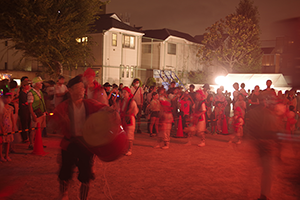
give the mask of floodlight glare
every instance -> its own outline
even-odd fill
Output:
[[[215,78],[215,83],[218,85],[224,85],[224,84],[226,81],[226,77],[222,76],[219,76]]]

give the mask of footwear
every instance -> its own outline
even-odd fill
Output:
[[[161,147],[159,144],[153,147],[156,149],[160,149]]]
[[[1,157],[0,160],[2,162],[6,162],[7,160],[3,157]]]
[[[33,150],[33,145],[30,144],[28,147],[29,150]]]
[[[205,142],[202,142],[197,145],[200,147],[204,147],[205,146]]]
[[[133,152],[129,151],[124,155],[129,156],[133,155],[132,154],[132,153]]]
[[[261,195],[260,198],[256,199],[259,200],[269,200],[269,198],[264,195]]]
[[[4,158],[8,161],[11,161],[11,158],[9,157]]]
[[[152,133],[150,133],[150,137],[154,137],[154,134]]]
[[[169,149],[169,142],[165,142],[165,145],[161,148],[165,150],[168,149]]]
[[[237,144],[241,144],[241,140],[240,140],[235,143]]]
[[[13,150],[15,149],[10,149],[10,153],[17,153]]]

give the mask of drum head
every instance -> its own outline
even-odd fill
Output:
[[[83,133],[83,137],[87,145],[91,147],[106,145],[112,141],[119,134],[120,130],[121,120],[119,114],[114,110],[108,107],[106,107],[89,116],[84,125]]]

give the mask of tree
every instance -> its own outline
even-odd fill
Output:
[[[254,6],[254,2],[250,0],[241,0],[236,9],[236,13],[237,15],[241,15],[247,18],[247,19],[251,19],[252,23],[254,23],[257,27],[259,30],[259,14],[258,7],[256,6]]]
[[[37,59],[48,73],[55,74],[60,62],[66,69],[72,69],[78,66],[83,66],[87,64],[85,58],[90,55],[90,49],[87,41],[79,43],[77,39],[85,38],[91,30],[91,26],[96,18],[101,9],[100,7],[105,3],[98,0],[1,0],[0,7],[0,38],[10,38],[14,44],[11,48],[14,48],[23,52],[23,57],[32,57]]]
[[[244,6],[237,7],[237,13],[232,14],[225,17],[206,29],[207,32],[204,35],[204,39],[202,42],[205,46],[201,48],[198,53],[203,64],[212,65],[212,62],[217,62],[220,67],[224,69],[228,72],[249,72],[258,71],[261,64],[262,52],[260,48],[259,39],[259,35],[260,33],[258,25],[253,22],[254,17],[248,18],[249,16],[238,14],[238,13],[242,13]],[[247,0],[242,0],[240,5],[244,5],[243,2],[250,2]],[[257,20],[254,21],[258,24]]]
[[[198,70],[196,71],[189,71],[188,74],[188,78],[191,83],[195,84],[212,83],[213,83],[213,74],[206,70],[202,71]]]

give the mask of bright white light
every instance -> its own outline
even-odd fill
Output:
[[[223,87],[225,83],[226,85],[226,77],[222,76],[218,76],[217,78],[216,76],[215,83],[218,85],[223,85]]]

